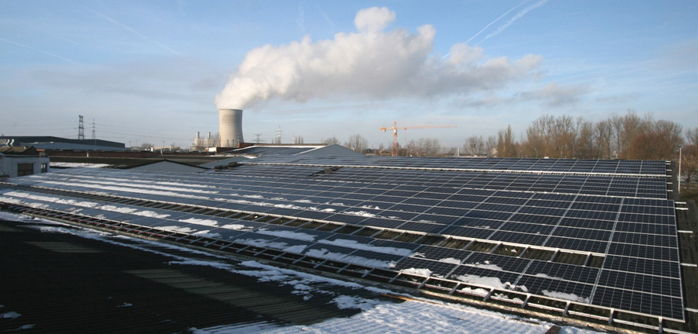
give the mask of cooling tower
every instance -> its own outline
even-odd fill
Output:
[[[219,122],[220,142],[220,146],[225,147],[237,147],[244,142],[242,130],[242,110],[238,109],[219,109]]]

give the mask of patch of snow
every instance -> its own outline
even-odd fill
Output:
[[[307,247],[307,245],[294,245],[296,246],[292,246],[284,248],[283,250],[286,252],[297,254],[302,254],[303,252]]]
[[[159,226],[156,228],[160,229],[173,232],[184,233],[189,233],[197,231],[191,228],[187,227],[176,226],[174,225],[172,226]]]
[[[453,258],[441,258],[443,259],[439,259],[439,262],[449,263],[459,265],[461,264],[461,260]]]
[[[394,261],[386,261],[374,259],[371,259],[359,256],[331,252],[326,249],[311,249],[305,255],[311,256],[318,257],[341,262],[350,263],[367,267],[376,268],[383,268],[385,269],[392,268],[396,265]]]
[[[222,228],[234,230],[242,230],[246,228],[248,226],[241,224],[227,224],[220,227]]]
[[[20,315],[22,314],[13,311],[9,311],[11,312],[8,312],[0,314],[0,319],[15,319],[22,316]]]
[[[482,288],[477,288],[465,287],[459,290],[465,293],[477,296],[485,297],[489,292],[489,290],[486,290]]]
[[[400,271],[403,273],[414,275],[427,277],[431,276],[432,271],[430,269],[424,268],[407,268],[409,269],[404,269]]]
[[[315,242],[315,236],[313,235],[301,232],[296,232],[281,230],[274,230],[260,229],[254,232],[261,234],[274,236],[310,242]]]
[[[376,300],[367,299],[359,297],[342,295],[335,298],[330,303],[335,303],[339,309],[355,309],[368,310],[376,306],[379,302]]]
[[[333,333],[357,333],[368,334],[401,333],[405,334],[420,333],[450,333],[477,334],[481,333],[500,334],[545,333],[553,324],[533,319],[523,319],[513,316],[459,305],[443,303],[427,303],[419,301],[407,301],[402,303],[378,303],[349,318],[336,318],[312,325],[281,327],[274,329],[264,330],[265,333],[277,334],[306,333],[320,334]],[[577,332],[565,332],[563,327],[562,333],[568,334],[597,333],[581,329]],[[352,301],[345,297],[340,301],[346,301],[350,306]],[[223,334],[228,332],[214,332],[218,334]]]
[[[50,165],[53,169],[53,167],[60,168],[101,168],[113,166],[111,164],[97,163],[90,163],[68,162],[51,162]]]
[[[312,201],[304,199],[300,200],[296,200],[293,202],[302,203],[313,203]]]
[[[135,215],[147,217],[163,219],[168,217],[171,215],[167,214],[160,214],[156,212],[152,211],[144,210],[146,211],[139,211],[134,213]]]
[[[130,303],[125,302],[121,304],[116,307],[122,308],[120,307],[129,307],[134,306]]]
[[[236,239],[233,241],[243,244],[258,247],[263,247],[276,249],[289,252],[300,254],[308,245],[294,245],[290,246],[285,242],[277,242],[264,239],[258,239],[246,238],[244,239]]]
[[[489,263],[489,261],[486,261],[483,263],[478,262],[474,263],[466,263],[465,265],[474,267],[479,268],[501,271],[504,269],[498,266],[499,265]]]
[[[140,182],[129,179],[110,179],[115,181],[113,182],[107,181],[107,179],[97,179],[94,181],[84,179],[80,181],[81,186],[96,185],[101,187],[99,188],[105,188],[113,186],[123,187],[123,191],[130,191],[133,189],[146,189],[150,190],[153,189],[157,190],[187,193],[216,194],[220,192],[216,191],[204,190],[186,187],[179,187],[163,186],[157,185],[157,182],[143,181]],[[56,183],[59,181],[44,181],[47,183]]]
[[[38,195],[20,192],[10,192],[5,195],[45,202],[72,205],[87,208],[94,208],[107,211],[138,215],[141,216],[159,218],[164,218],[169,217],[169,214],[158,214],[152,211],[139,211],[139,209],[112,205],[99,205],[99,203],[69,199],[63,199],[56,197]],[[72,210],[75,212],[79,212],[79,210]],[[18,205],[22,203],[14,203]]]
[[[558,280],[562,280],[562,278],[551,276],[548,275],[544,273],[538,273],[533,276],[539,277],[553,279]]]
[[[375,246],[368,244],[363,244],[353,240],[344,239],[338,238],[339,239],[331,240],[324,239],[317,242],[320,243],[339,246],[350,248],[358,249],[376,252],[380,253],[397,255],[402,256],[411,256],[414,252],[409,249],[390,247],[383,247]]]
[[[203,329],[194,328],[189,328],[188,332],[195,334],[237,334],[260,333],[267,332],[271,330],[276,329],[281,327],[281,325],[272,323],[264,322],[257,322],[253,323],[245,322],[246,323],[241,323],[229,325],[225,325],[210,327]]]
[[[138,210],[134,208],[120,207],[112,205],[102,205],[99,209],[113,212],[124,213],[129,214],[137,211]]]
[[[0,219],[2,219],[7,221],[24,222],[31,221],[31,218],[23,215],[20,215],[7,212],[1,212],[0,210]],[[3,199],[1,198],[0,198],[1,201]],[[2,305],[0,305],[1,309]]]
[[[144,188],[134,188],[123,186],[111,186],[96,184],[90,184],[84,183],[80,185],[85,188],[96,189],[104,191],[106,190],[117,191],[125,191],[134,193],[149,194],[174,197],[185,198],[199,199],[206,200],[211,199],[206,196],[202,196],[192,195],[187,192],[185,193],[180,193],[172,191],[166,191],[152,190]],[[48,181],[44,181],[44,183],[61,185],[68,186],[74,186],[74,184],[68,182]]]
[[[577,302],[589,304],[589,298],[587,297],[582,297],[578,296],[575,294],[571,293],[557,292],[553,291],[543,290],[542,292],[545,296]]]
[[[204,219],[193,218],[190,218],[186,219],[181,219],[178,221],[182,222],[200,225],[202,225],[214,227],[218,227],[218,223],[216,220]]]
[[[201,231],[200,231],[193,233],[193,235],[202,237],[213,238],[220,238],[221,235],[218,233],[210,233],[210,230],[203,230]]]
[[[499,293],[495,292],[492,296],[493,299],[504,300],[512,301],[521,304],[523,304],[524,301],[522,299],[518,298],[511,298],[505,294],[503,293]]]
[[[455,278],[465,283],[494,288],[499,289],[506,289],[505,283],[501,282],[500,278],[496,277],[483,277],[475,275],[466,274],[464,275],[459,275]]]
[[[376,214],[371,213],[364,211],[344,211],[343,213],[345,214],[359,216],[365,217],[372,218],[376,217]]]
[[[0,202],[1,201],[8,204],[22,204],[23,202],[23,201],[18,199],[7,197],[2,197],[4,198],[0,198]]]

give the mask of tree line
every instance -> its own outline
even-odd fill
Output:
[[[678,160],[681,146],[681,173],[685,180],[691,181],[698,172],[698,128],[683,130],[683,126],[675,122],[664,120],[655,120],[651,114],[640,116],[633,111],[628,111],[625,115],[613,116],[598,122],[592,122],[580,117],[544,115],[533,121],[518,139],[509,125],[506,129],[499,130],[496,136],[473,136],[466,138],[462,147],[449,149],[443,148],[437,138],[422,138],[398,145],[398,156],[418,156],[459,155],[491,157],[606,159],[657,160]],[[392,145],[387,147],[382,144],[376,149],[370,150],[367,139],[357,134],[352,136],[342,145],[358,152],[389,156],[392,152]],[[322,141],[326,143],[340,144],[336,136]]]
[[[681,174],[687,182],[695,177],[698,167],[698,128],[684,130],[680,123],[664,120],[655,120],[650,113],[642,117],[629,110],[625,115],[612,117],[595,123],[579,117],[544,115],[531,123],[518,141],[509,126],[499,131],[497,136],[490,136],[485,141],[483,137],[473,136],[466,139],[462,150],[469,155],[480,156],[539,158],[614,159],[679,161],[679,151],[681,151]]]
[[[518,141],[514,137],[509,127],[498,132],[494,155],[499,157],[558,158],[599,159],[616,159],[669,160],[676,158],[679,147],[685,144],[682,126],[675,122],[663,120],[654,120],[650,114],[641,117],[630,110],[626,115],[612,117],[596,123],[568,116],[556,116],[545,115],[532,122]]]

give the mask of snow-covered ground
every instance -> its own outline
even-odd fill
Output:
[[[4,212],[0,212],[0,219],[32,223],[41,223],[41,225],[30,225],[46,233],[68,233],[83,237],[162,254],[171,257],[170,265],[195,266],[210,266],[238,274],[256,277],[261,282],[276,282],[281,285],[294,287],[294,294],[303,295],[306,300],[312,298],[314,294],[335,294],[328,307],[361,309],[361,313],[348,318],[336,318],[308,326],[284,326],[263,322],[259,323],[227,324],[203,329],[191,328],[191,333],[202,334],[267,333],[446,333],[485,333],[498,334],[521,333],[544,333],[555,325],[548,322],[499,313],[456,304],[439,302],[402,295],[408,301],[397,303],[360,297],[358,292],[354,295],[348,294],[337,294],[332,291],[332,286],[351,291],[369,291],[380,293],[389,291],[349,282],[276,267],[252,261],[237,262],[233,265],[219,260],[223,257],[185,248],[84,229],[69,227],[64,224]],[[196,255],[206,254],[210,257],[209,261],[161,252],[148,247],[156,244],[162,249],[170,248]],[[573,334],[584,334],[599,333],[591,330],[566,326],[561,328],[560,333]]]
[[[67,162],[51,162],[51,167],[60,168],[103,168],[112,166],[110,164],[96,163],[89,163]]]
[[[427,333],[482,333],[495,334],[536,333],[542,334],[549,330],[553,325],[549,323],[528,319],[521,319],[506,315],[452,304],[437,304],[421,301],[407,301],[399,304],[391,303],[381,303],[372,305],[362,312],[350,318],[337,318],[309,326],[294,326],[280,327],[267,323],[242,324],[190,330],[196,334],[270,333],[279,334],[306,333]],[[598,332],[572,327],[562,327],[559,333],[563,334],[589,334]],[[347,305],[353,302],[348,300]]]

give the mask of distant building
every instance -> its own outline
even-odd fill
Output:
[[[140,165],[128,168],[131,170],[147,171],[168,172],[189,173],[193,173],[200,172],[208,170],[208,168],[198,166],[181,162],[166,159],[164,160],[155,161]]]
[[[112,151],[125,150],[126,148],[124,143],[110,141],[97,139],[71,139],[49,136],[3,136],[0,136],[0,145],[15,146],[32,146],[37,149],[44,150],[70,150],[91,151],[95,150],[106,151]]]
[[[0,146],[0,178],[13,177],[36,174],[47,172],[50,170],[50,162],[48,157],[42,156],[39,153],[33,146]]]

